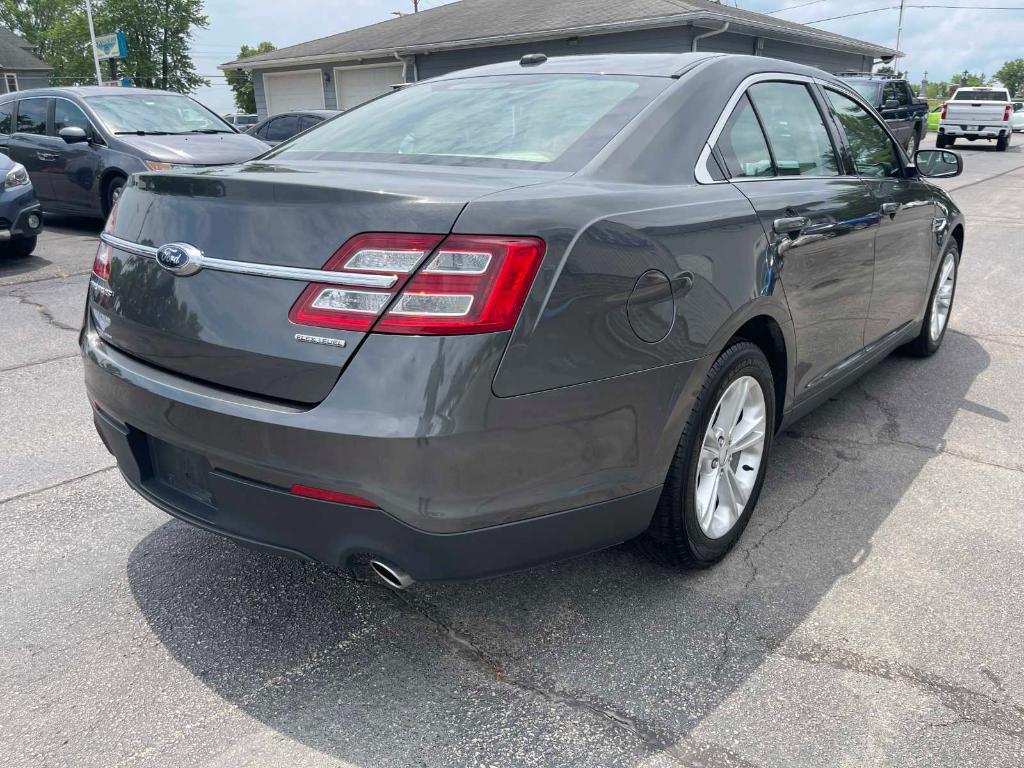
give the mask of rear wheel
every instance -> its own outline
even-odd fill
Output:
[[[936,148],[942,149],[952,145],[953,142],[948,140],[946,136],[939,134],[936,138]]]
[[[1010,140],[1008,135],[1006,136],[1002,136],[997,139],[996,146],[996,151],[1004,151],[1008,148]]]
[[[709,371],[678,446],[653,520],[645,538],[655,552],[684,567],[699,568],[714,564],[731,549],[742,532],[757,501],[764,479],[775,422],[774,384],[770,366],[761,348],[744,340],[732,345],[722,353]]]
[[[949,245],[942,258],[930,295],[928,309],[922,323],[918,337],[903,348],[912,355],[926,357],[935,353],[941,345],[946,331],[954,300],[958,271],[959,253],[957,244],[954,242]]]

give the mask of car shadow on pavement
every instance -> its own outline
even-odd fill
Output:
[[[894,356],[778,438],[760,505],[737,548],[720,565],[702,572],[679,572],[649,560],[630,545],[505,577],[467,583],[418,585],[401,593],[311,564],[256,552],[171,520],[138,543],[127,564],[131,590],[152,631],[179,662],[225,701],[292,739],[353,765],[408,765],[531,764],[584,765],[648,765],[661,750],[711,766],[748,765],[713,728],[697,730],[771,658],[801,659],[818,654],[835,667],[856,668],[853,651],[819,646],[802,626],[828,593],[871,558],[872,539],[938,450],[975,378],[990,364],[985,350],[968,336],[950,333],[941,352],[927,361]]]

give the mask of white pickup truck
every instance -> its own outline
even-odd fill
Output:
[[[965,138],[971,141],[979,139],[996,140],[997,151],[1004,151],[1009,146],[1013,132],[1012,121],[1013,107],[1009,91],[1005,88],[979,87],[964,87],[957,90],[951,99],[943,105],[940,117],[936,146],[942,148],[952,146],[957,138]]]

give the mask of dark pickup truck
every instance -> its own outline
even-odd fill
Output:
[[[928,104],[926,99],[916,97],[905,79],[884,75],[865,73],[842,73],[838,76],[846,81],[866,100],[877,110],[890,127],[897,139],[904,147],[911,158],[927,131]]]

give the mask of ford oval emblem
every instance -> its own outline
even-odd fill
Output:
[[[162,246],[157,250],[156,261],[164,269],[178,276],[186,276],[194,274],[202,268],[202,252],[194,246],[186,243],[170,243]]]

